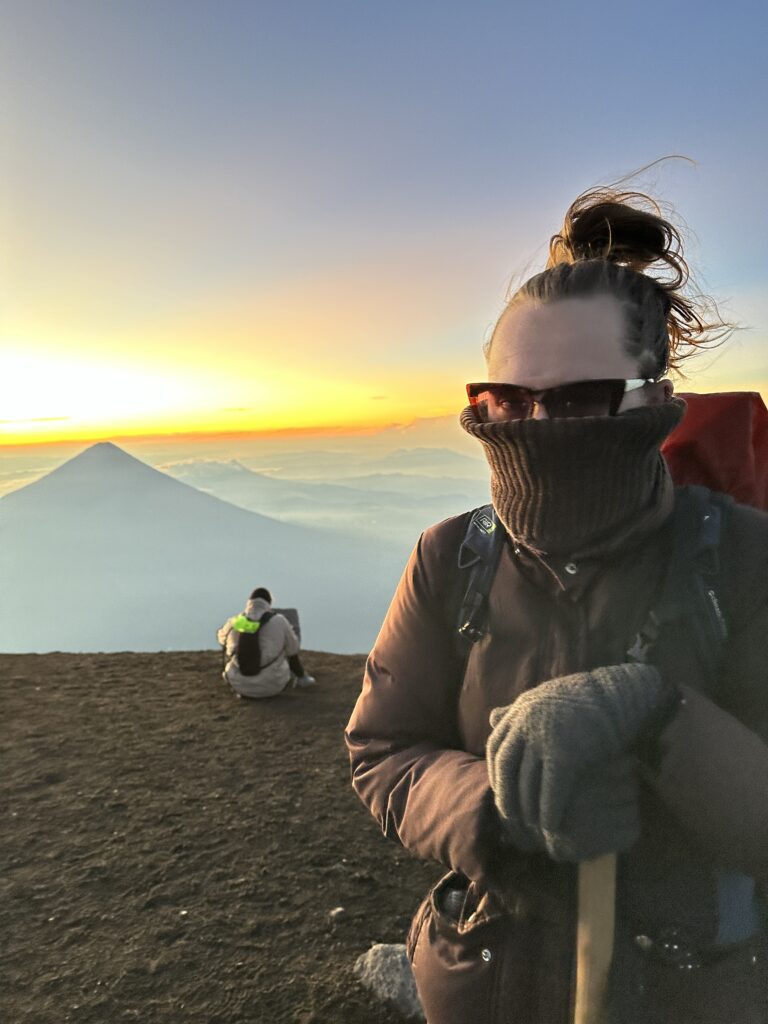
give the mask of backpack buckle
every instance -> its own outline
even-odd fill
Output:
[[[471,644],[476,643],[485,636],[485,631],[474,625],[471,619],[458,628],[459,635]]]
[[[660,621],[655,610],[651,610],[643,626],[636,636],[631,646],[627,651],[627,656],[632,662],[648,663],[649,655],[653,645],[658,639],[660,627]]]

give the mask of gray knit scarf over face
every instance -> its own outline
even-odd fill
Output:
[[[685,415],[685,402],[675,399],[663,404],[638,408],[616,416],[494,422],[479,422],[473,407],[466,407],[459,418],[463,429],[481,442],[490,466],[492,501],[500,520],[513,539],[538,554],[584,556],[605,553],[627,542],[628,536],[653,530],[667,518],[673,505],[673,485],[659,447]]]

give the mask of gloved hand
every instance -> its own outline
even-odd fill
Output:
[[[652,665],[627,663],[549,680],[521,695],[513,704],[491,712],[492,732],[486,748],[489,777],[497,808],[513,845],[524,851],[544,850],[556,860],[580,860],[630,847],[639,837],[639,817],[637,807],[637,762],[630,750],[654,721],[666,715],[679,699],[678,689],[665,681]]]
[[[638,760],[634,755],[626,754],[618,758],[586,769],[577,777],[557,830],[542,834],[545,850],[553,860],[577,863],[609,853],[620,852],[630,849],[640,837],[639,782]]]

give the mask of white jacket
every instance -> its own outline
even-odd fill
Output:
[[[263,669],[257,676],[243,676],[240,672],[236,652],[238,632],[232,627],[233,617],[229,619],[217,632],[218,642],[225,648],[228,658],[224,671],[224,677],[236,692],[251,698],[271,697],[282,691],[292,677],[287,658],[299,653],[299,642],[293,629],[285,617],[277,612],[258,631]],[[244,613],[248,619],[256,621],[272,606],[261,598],[247,601]]]

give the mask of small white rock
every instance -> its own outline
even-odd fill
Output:
[[[405,946],[401,944],[379,944],[374,945],[365,953],[360,955],[355,962],[354,971],[361,984],[372,992],[374,996],[382,1002],[392,1003],[407,1020],[424,1022],[425,1018],[418,996],[410,965],[405,950]]]
[[[329,918],[333,921],[337,920],[346,914],[346,910],[343,906],[339,906],[332,909],[329,913]]]

